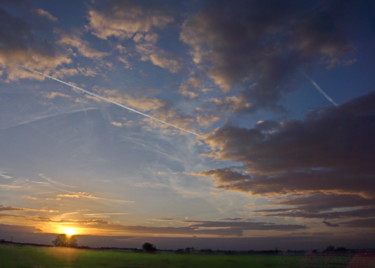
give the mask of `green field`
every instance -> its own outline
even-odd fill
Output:
[[[268,256],[246,255],[219,255],[173,254],[175,253],[165,254],[129,253],[125,252],[74,249],[70,248],[56,248],[8,245],[0,245],[0,267],[9,268],[39,268],[50,267],[56,268],[60,267],[79,268],[97,268],[101,267],[110,268],[130,268],[153,267],[167,268],[172,267],[194,267],[198,268],[203,267],[226,268],[234,267],[259,268],[263,267],[268,268],[274,267],[285,268],[294,267],[319,268],[323,267],[328,268],[355,267],[374,268],[375,264],[374,257],[363,257],[359,259],[355,257],[323,256]]]

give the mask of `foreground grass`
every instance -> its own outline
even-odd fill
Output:
[[[246,255],[196,255],[160,254],[126,253],[122,252],[74,249],[68,248],[49,248],[25,246],[12,246],[2,245],[0,248],[0,267],[9,268],[45,268],[50,267],[89,268],[142,268],[146,267],[155,268],[186,268],[190,267],[199,268],[207,267],[224,268],[239,268],[243,267],[260,268],[270,268],[274,267],[283,268],[318,268],[322,267],[329,268],[338,268],[351,267],[352,258],[348,257],[316,256],[309,257],[303,256],[268,256]],[[368,262],[362,267],[371,268],[375,268],[375,263],[372,257],[372,263]]]

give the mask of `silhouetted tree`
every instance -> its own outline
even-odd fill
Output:
[[[152,244],[148,242],[147,242],[145,243],[144,243],[142,247],[144,251],[148,252],[149,253],[155,252],[157,250],[155,246]]]
[[[333,253],[335,251],[335,247],[331,245],[327,246],[327,248],[322,252],[325,253]]]
[[[56,237],[52,242],[55,246],[66,247],[77,247],[78,245],[77,241],[76,236],[68,236],[65,234],[60,234],[56,236]]]
[[[345,253],[349,251],[347,248],[344,247],[340,247],[336,249],[336,252],[343,253]]]

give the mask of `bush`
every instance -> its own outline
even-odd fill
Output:
[[[147,242],[145,243],[144,243],[142,247],[144,251],[148,252],[149,253],[155,252],[157,250],[155,246],[152,244],[148,242]]]
[[[68,236],[65,234],[59,234],[52,242],[55,246],[64,247],[77,247],[78,245],[77,241],[76,236]]]

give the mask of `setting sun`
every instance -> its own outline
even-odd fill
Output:
[[[75,235],[77,233],[75,229],[71,228],[68,228],[64,230],[64,233],[69,236]]]

